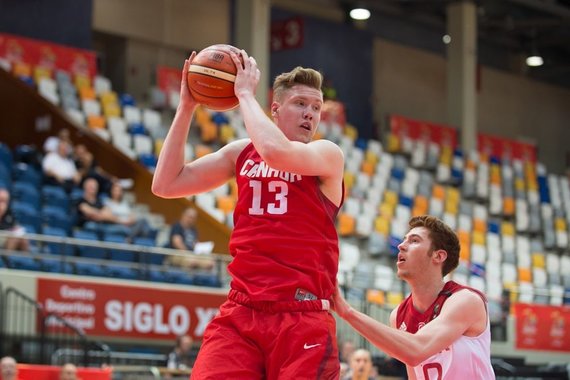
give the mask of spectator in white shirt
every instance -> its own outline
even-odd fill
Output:
[[[66,140],[59,140],[57,151],[48,153],[44,158],[42,164],[46,184],[55,185],[63,187],[67,192],[71,192],[72,189],[79,184],[81,177],[77,169],[73,160],[69,157],[70,145]]]

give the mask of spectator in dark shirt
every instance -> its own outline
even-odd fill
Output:
[[[10,201],[10,194],[7,190],[2,188],[0,191],[0,230],[5,230],[12,231],[15,235],[22,234],[25,232],[23,228],[17,224],[17,221],[11,212],[9,207]],[[29,251],[29,243],[27,239],[16,236],[11,236],[4,239],[3,242],[0,242],[4,249],[10,250]]]
[[[77,205],[77,226],[87,230],[90,230],[102,234],[106,231],[105,227],[110,223],[116,223],[119,219],[114,216],[110,209],[104,206],[99,196],[98,182],[93,178],[88,178],[83,185],[83,196],[79,201]]]
[[[198,232],[195,226],[197,218],[197,210],[191,207],[184,210],[179,221],[172,225],[169,240],[167,247],[170,248],[188,251],[193,251],[198,240]],[[173,265],[188,269],[212,269],[214,265],[213,260],[209,257],[187,256],[177,255],[173,255],[168,258],[168,262]]]
[[[188,335],[182,335],[177,337],[176,341],[176,345],[173,351],[169,353],[167,360],[167,368],[173,370],[180,370],[191,369],[196,357],[196,353],[192,349],[193,339]]]

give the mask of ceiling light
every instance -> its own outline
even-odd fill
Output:
[[[543,58],[540,55],[536,54],[532,54],[526,58],[526,62],[527,66],[534,67],[542,66],[544,62]]]
[[[369,19],[371,14],[369,10],[365,8],[355,8],[351,10],[350,11],[350,17],[355,20],[365,20]]]
[[[451,42],[451,36],[447,34],[445,34],[442,38],[443,43],[447,45],[448,44]]]

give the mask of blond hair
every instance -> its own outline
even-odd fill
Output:
[[[323,78],[321,73],[311,68],[305,68],[298,66],[289,72],[283,73],[277,76],[273,85],[273,95],[275,99],[279,100],[284,92],[296,85],[304,85],[321,91],[321,89]]]

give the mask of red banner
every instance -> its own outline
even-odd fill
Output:
[[[187,334],[196,339],[201,339],[205,328],[211,319],[217,314],[219,306],[225,301],[227,295],[217,292],[208,292],[162,289],[155,287],[133,286],[114,284],[110,285],[80,281],[58,280],[43,278],[37,278],[37,299],[46,312],[58,314],[90,335],[127,338],[162,339],[173,339],[179,335]],[[62,331],[55,318],[49,318],[48,323],[48,331],[53,332]]]
[[[304,36],[304,23],[302,17],[297,17],[289,19],[272,22],[271,27],[271,51],[278,51],[299,48],[303,46]]]
[[[338,101],[330,100],[325,100],[322,109],[321,117],[321,121],[326,122],[333,122],[338,124],[342,127],[344,127],[346,123],[346,115],[345,108],[344,104]]]
[[[43,67],[52,70],[59,69],[74,74],[87,75],[91,77],[95,76],[97,72],[96,61],[96,56],[94,52],[87,50],[72,48],[48,42],[21,37],[13,35],[0,33],[0,57],[4,58],[13,63],[26,63],[30,65]]]
[[[414,140],[423,140],[435,143],[444,146],[450,146],[454,148],[457,146],[457,131],[455,128],[441,124],[439,124],[407,118],[399,115],[390,115],[390,131],[397,136],[406,136]]]
[[[478,150],[483,153],[500,158],[507,157],[514,159],[518,159],[526,161],[536,162],[537,154],[537,149],[535,145],[518,141],[480,133],[478,135]]]
[[[179,93],[180,91],[181,80],[182,72],[182,68],[175,68],[164,66],[157,66],[156,73],[157,79],[157,85],[159,89],[168,95],[172,91]]]
[[[570,307],[561,307],[533,304],[523,304],[519,303],[514,305],[514,311],[516,319],[516,342],[515,344],[517,349],[525,349],[559,351],[570,352]]]

